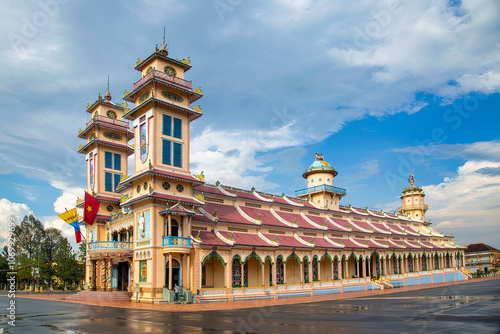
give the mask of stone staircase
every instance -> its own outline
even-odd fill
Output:
[[[98,301],[96,302],[103,301],[130,301],[133,294],[132,292],[124,291],[103,292],[101,291],[82,291],[64,298],[67,300],[78,301]]]
[[[392,289],[393,287],[394,286],[390,283],[385,281],[381,281],[379,284],[384,286],[384,289]]]

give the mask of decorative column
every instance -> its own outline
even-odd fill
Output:
[[[172,266],[172,253],[170,253],[168,254],[169,262],[169,267],[168,280],[168,286],[169,290],[172,290],[173,286],[172,285],[172,271],[173,273]]]
[[[187,266],[186,272],[188,276],[187,283],[187,290],[190,290],[192,285],[191,278],[191,267],[190,254],[188,253],[186,257],[186,268]]]
[[[263,287],[267,285],[265,282],[266,282],[265,264],[265,258],[264,260],[261,264],[261,284]]]
[[[112,291],[112,259],[107,259],[106,261],[105,259],[106,269],[106,290],[108,291]]]
[[[275,268],[277,268],[276,263],[276,259],[275,262],[270,261],[270,268],[272,275],[272,284],[275,288],[277,284],[277,274]]]
[[[317,275],[318,281],[321,281],[321,260],[318,260],[318,266]]]
[[[305,276],[304,278],[304,269],[305,264],[303,260],[302,261],[300,267],[300,283],[305,283],[304,280]]]
[[[338,276],[340,281],[341,279],[342,281],[343,273],[343,269],[342,258],[340,258],[340,261],[338,266],[339,268]]]
[[[347,280],[349,277],[349,269],[348,262],[348,258],[346,258],[345,263],[345,274],[344,276]]]
[[[287,262],[283,261],[283,284],[286,284],[287,282],[287,274],[286,263]]]
[[[171,216],[172,215],[168,214],[168,235],[166,236],[171,236]]]
[[[99,261],[100,265],[100,283],[101,291],[106,291],[106,265],[105,260],[101,260]]]
[[[96,289],[96,261],[94,260],[90,260],[90,269],[89,290],[91,291],[95,291]]]

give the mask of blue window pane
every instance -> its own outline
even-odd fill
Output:
[[[112,168],[112,153],[110,152],[105,152],[105,168],[113,169]]]
[[[105,191],[112,192],[113,190],[112,178],[113,174],[106,172],[105,173]]]
[[[172,129],[172,117],[167,115],[163,115],[163,119],[162,134],[164,135],[171,136]]]
[[[173,151],[174,156],[173,161],[173,165],[176,167],[182,167],[182,144],[176,143],[174,143],[173,146]]]
[[[182,137],[182,120],[177,118],[174,118],[174,132],[173,137],[181,139]]]
[[[114,153],[114,169],[117,170],[121,170],[121,156],[122,155]]]
[[[162,164],[169,165],[171,165],[171,142],[168,140],[163,140],[162,143]]]
[[[114,189],[116,190],[117,187],[120,181],[121,175],[119,174],[114,174]]]

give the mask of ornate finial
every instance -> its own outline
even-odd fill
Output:
[[[194,238],[197,240],[201,240],[200,233],[202,232],[198,231],[198,233],[196,237]]]
[[[107,89],[106,93],[104,97],[105,100],[107,101],[111,101],[112,98],[111,97],[109,90],[109,75],[108,73]]]
[[[297,218],[295,218],[293,222],[294,225],[297,225]]]
[[[205,177],[203,171],[199,174],[193,174],[193,176],[197,178],[199,180],[203,182],[205,182]]]
[[[261,221],[261,214],[259,214],[256,220],[259,221]]]
[[[215,218],[218,218],[217,213],[217,209],[215,209],[215,212],[211,215]]]
[[[322,154],[320,153],[315,153],[315,159],[319,161],[324,161],[324,158]]]
[[[284,192],[282,192],[281,197],[285,197],[286,196]]]
[[[276,242],[277,244],[278,240],[278,235],[276,235],[276,236],[273,240],[273,242]]]
[[[256,188],[254,186],[253,188],[252,186],[251,191],[254,192]]]
[[[220,186],[220,182],[221,181],[217,180],[215,185],[218,186]]]
[[[312,239],[308,242],[311,244],[314,244],[314,238],[310,238]]]
[[[98,96],[98,101],[102,101],[103,99],[101,95],[101,93],[99,93]]]
[[[228,240],[233,241],[234,241],[233,233],[235,232],[232,232],[231,235]]]
[[[150,158],[148,164],[149,162],[149,170],[152,170],[153,166],[151,162],[151,160]]]

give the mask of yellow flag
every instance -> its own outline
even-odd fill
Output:
[[[57,216],[59,217],[67,223],[70,224],[78,220],[79,218],[76,208],[73,208]]]

